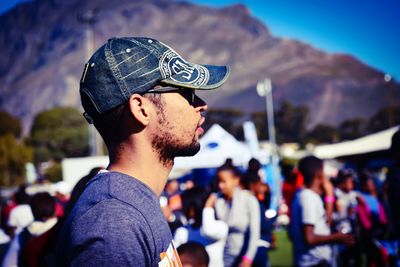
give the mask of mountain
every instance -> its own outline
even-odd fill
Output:
[[[350,55],[329,54],[301,42],[272,36],[268,28],[252,16],[242,4],[217,9],[179,1],[165,0],[141,1],[121,0],[117,1],[101,0],[39,0],[19,5],[0,17],[0,49],[2,53],[0,60],[0,108],[22,119],[25,135],[29,132],[32,120],[37,112],[58,106],[80,106],[78,83],[90,46],[98,47],[112,36],[151,36],[171,46],[190,62],[217,64],[229,64],[232,68],[231,79],[217,92],[210,92],[203,95],[211,108],[229,107],[244,110],[248,112],[265,110],[265,100],[257,96],[255,88],[257,81],[270,77],[273,83],[273,95],[276,105],[283,100],[309,106],[311,115],[310,126],[320,122],[336,124],[347,118],[368,117],[384,106],[400,103],[400,86],[394,82],[389,86],[385,84],[382,72],[366,65]],[[91,24],[81,22],[89,12],[96,13],[95,22]]]

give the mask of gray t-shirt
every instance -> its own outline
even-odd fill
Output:
[[[171,232],[164,218],[160,207],[158,198],[151,189],[137,179],[118,172],[105,172],[97,175],[90,181],[64,224],[57,248],[57,266],[158,266],[160,259],[160,253],[165,252],[170,244],[172,237]]]

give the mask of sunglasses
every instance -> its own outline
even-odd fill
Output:
[[[186,99],[190,105],[194,106],[196,98],[195,90],[189,89],[180,89],[169,87],[158,87],[160,88],[155,88],[151,89],[145,93],[154,93],[158,94],[167,93],[179,93],[182,97]]]

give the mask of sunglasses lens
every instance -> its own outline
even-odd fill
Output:
[[[188,101],[190,105],[193,105],[195,101],[195,91],[193,90],[185,90],[183,91],[182,91],[181,95]]]
[[[182,89],[170,88],[173,90],[168,90],[169,88],[162,90],[164,89],[159,90],[159,88],[150,90],[149,91],[145,93],[170,93],[174,92],[178,93],[187,100],[190,105],[194,105],[196,97],[195,90],[187,89]]]

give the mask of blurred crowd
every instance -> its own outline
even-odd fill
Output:
[[[399,266],[399,235],[400,215],[398,206],[400,194],[400,146],[392,146],[393,165],[383,180],[367,170],[340,169],[334,177],[327,177],[324,171],[324,161],[313,156],[304,157],[296,164],[281,164],[282,188],[279,208],[275,210],[271,206],[272,193],[266,179],[266,172],[258,160],[252,158],[246,168],[236,168],[230,159],[216,170],[214,178],[206,186],[197,184],[196,180],[169,180],[160,199],[160,206],[174,236],[174,242],[183,265],[192,267],[209,266],[270,266],[269,251],[280,247],[274,237],[274,231],[278,229],[283,232],[286,228],[293,250],[293,266]],[[102,168],[95,168],[78,182],[72,192],[57,191],[52,193],[44,192],[29,194],[24,186],[19,187],[10,198],[3,200],[1,207],[0,234],[0,255],[3,266],[53,266],[58,237],[63,221],[71,210],[87,184]],[[281,216],[287,216],[289,221],[279,220]]]
[[[400,178],[389,177],[397,174],[390,172],[384,182],[373,173],[366,170],[358,172],[351,169],[340,169],[335,177],[327,177],[324,173],[323,161],[313,156],[309,156],[300,160],[297,166],[285,164],[281,166],[283,178],[281,206],[289,209],[282,208],[276,212],[270,209],[271,194],[268,184],[264,183],[263,173],[260,162],[252,158],[247,169],[242,172],[228,161],[216,171],[215,178],[209,187],[198,187],[191,181],[179,184],[177,180],[169,180],[161,200],[161,206],[173,232],[176,247],[191,247],[182,258],[183,265],[190,266],[269,266],[268,251],[277,247],[273,232],[276,228],[287,229],[289,239],[293,246],[293,266],[399,266],[398,250],[398,220],[397,205],[389,200],[397,201],[398,197],[391,195],[393,191],[396,196],[396,191],[389,189],[391,180]],[[281,225],[279,216],[289,216],[289,225]],[[201,252],[202,257],[196,255]]]

